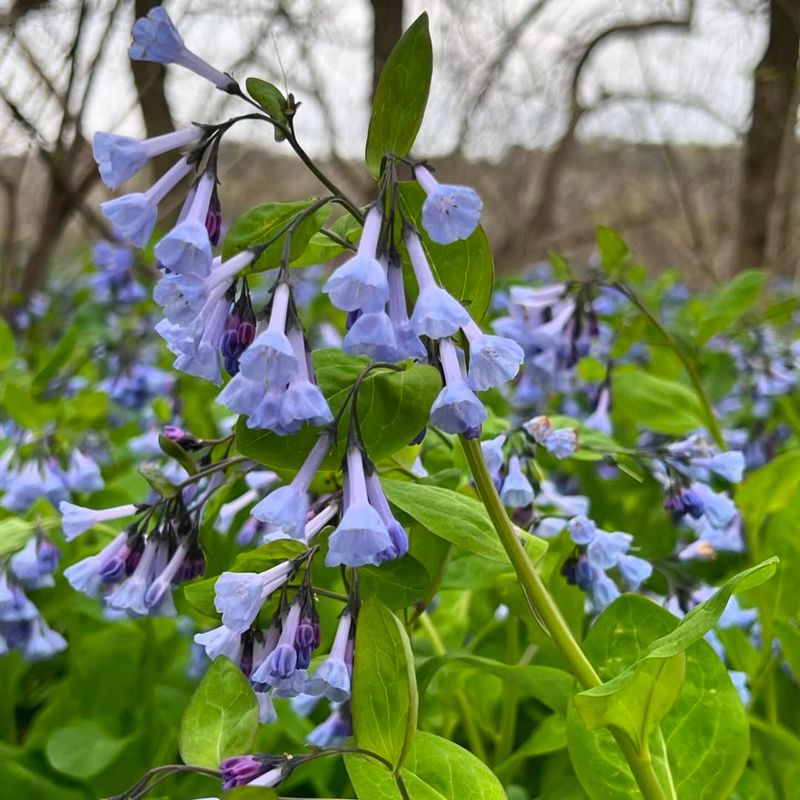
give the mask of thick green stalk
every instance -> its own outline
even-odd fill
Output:
[[[485,462],[479,441],[462,438],[461,442],[480,497],[521,584],[523,591],[580,684],[586,689],[601,685],[601,680],[571,632],[560,611],[531,562],[500,499]],[[638,752],[632,741],[623,734],[611,730],[639,786],[644,800],[666,800],[666,795],[656,776],[650,759]]]

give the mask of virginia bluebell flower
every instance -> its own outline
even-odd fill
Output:
[[[295,597],[283,621],[280,637],[275,647],[266,658],[263,666],[269,677],[267,682],[273,685],[290,680],[297,667],[298,654],[294,644],[304,604],[304,598]]]
[[[559,459],[563,459],[572,456],[578,449],[578,435],[576,429],[566,428],[561,428],[553,430],[545,436],[542,443],[546,449]]]
[[[402,263],[398,255],[389,258],[388,266],[389,304],[389,317],[393,326],[396,349],[392,360],[402,360],[408,358],[419,360],[426,359],[427,351],[418,336],[414,331],[408,315],[402,267]]]
[[[225,656],[235,662],[240,660],[242,648],[242,638],[240,633],[229,629],[223,624],[216,628],[202,633],[195,634],[194,641],[205,649],[207,657],[212,661],[221,656]]]
[[[476,391],[484,390],[496,387],[512,379],[517,375],[524,360],[524,351],[513,339],[483,333],[474,321],[470,320],[463,330],[469,343],[469,362],[467,380],[470,387]]]
[[[125,547],[128,537],[127,531],[123,531],[118,535],[98,553],[83,559],[71,565],[64,570],[64,576],[75,590],[92,597],[96,596],[104,584],[103,567]]]
[[[253,508],[252,513],[254,517],[272,526],[291,538],[303,539],[308,508],[308,490],[331,445],[331,436],[327,431],[322,433],[299,470],[289,485],[275,490],[268,495]]]
[[[261,573],[223,572],[215,583],[215,608],[221,613],[223,624],[230,630],[241,633],[247,630],[252,624],[269,595],[284,585],[296,568],[292,561],[285,561]]]
[[[186,158],[182,158],[144,193],[132,193],[101,203],[101,211],[111,223],[115,232],[119,237],[133,245],[142,248],[146,246],[154,230],[158,214],[158,204],[182,179],[192,171],[193,167],[187,163]]]
[[[445,432],[464,435],[469,438],[475,438],[480,435],[480,425],[488,417],[488,412],[464,380],[458,360],[455,347],[450,339],[442,339],[439,344],[439,356],[444,375],[445,385],[437,397],[431,409],[431,423]]]
[[[108,187],[115,190],[123,183],[132,177],[152,158],[174,149],[182,148],[199,141],[205,132],[201,126],[193,126],[159,136],[142,140],[106,132],[96,132],[93,138],[93,154],[103,181]]]
[[[373,469],[366,477],[367,492],[369,502],[379,514],[389,534],[392,544],[387,550],[380,554],[382,561],[399,558],[406,554],[409,546],[407,534],[402,526],[393,515],[377,474]]]
[[[69,465],[65,476],[68,487],[74,492],[95,492],[103,488],[104,484],[99,467],[94,460],[87,456],[76,448],[71,454]]]
[[[528,479],[522,471],[519,458],[515,456],[510,456],[508,473],[503,482],[500,492],[502,501],[509,508],[524,508],[530,506],[534,498],[534,491]]]
[[[264,397],[265,393],[264,382],[259,380],[251,380],[239,372],[229,381],[217,397],[215,402],[238,414],[248,416],[254,413]]]
[[[487,467],[490,473],[494,475],[501,469],[504,463],[503,447],[506,440],[506,436],[501,434],[492,439],[481,441],[481,447]]]
[[[567,524],[567,529],[573,542],[579,545],[587,545],[594,539],[597,529],[595,523],[584,515],[579,515],[569,520]]]
[[[207,276],[211,270],[212,260],[211,245],[205,222],[208,213],[211,197],[215,187],[216,177],[212,171],[206,170],[197,181],[192,201],[184,219],[160,240],[156,246],[154,253],[161,266],[175,273],[196,275],[202,277]]]
[[[382,219],[381,211],[376,205],[368,211],[356,255],[335,270],[324,284],[322,291],[329,295],[332,304],[341,310],[352,311],[360,309],[366,313],[381,311],[389,298],[389,289],[384,266],[375,258]]]
[[[105,598],[107,604],[110,608],[138,615],[144,616],[148,614],[149,609],[145,602],[145,595],[152,578],[152,574],[155,563],[158,543],[151,537],[146,540],[142,554],[136,567],[132,574],[114,587]]]
[[[588,428],[602,433],[610,437],[612,433],[612,425],[609,413],[611,402],[611,397],[608,385],[604,385],[600,390],[593,412],[584,420],[584,425]]]
[[[597,530],[594,537],[587,547],[587,556],[592,567],[599,570],[609,569],[617,565],[622,555],[627,553],[633,540],[630,534],[619,532],[608,533],[601,530]]]
[[[479,224],[482,207],[482,200],[474,189],[463,186],[440,184],[424,166],[416,166],[415,177],[427,194],[422,210],[422,224],[432,241],[446,245],[462,239],[467,239],[475,230]]]
[[[327,401],[318,386],[311,381],[306,343],[302,331],[294,326],[288,334],[294,351],[297,367],[281,400],[278,434],[297,432],[305,424],[320,427],[334,421]]]
[[[307,680],[305,689],[306,693],[313,695],[323,695],[335,702],[342,702],[350,698],[350,667],[346,660],[346,655],[351,632],[352,619],[349,612],[345,612],[340,618],[335,637],[329,656],[317,669],[313,676]]]
[[[425,335],[433,339],[440,339],[454,334],[461,328],[469,324],[471,319],[465,308],[444,289],[437,286],[418,236],[413,230],[408,230],[405,235],[405,242],[419,287],[419,295],[415,303],[411,318],[411,325],[414,332],[419,336]]]
[[[187,48],[180,34],[164,8],[158,5],[150,11],[146,17],[140,18],[135,22],[132,32],[133,40],[129,50],[129,57],[133,60],[149,61],[164,64],[179,64],[209,81],[222,91],[228,91],[237,84],[232,78],[216,69]]]
[[[393,546],[391,537],[379,513],[369,503],[364,467],[361,451],[355,446],[350,446],[347,451],[345,480],[346,486],[344,512],[340,522],[328,542],[328,551],[325,562],[326,566],[333,567],[343,565],[355,567],[367,564],[377,565],[381,562],[383,553]]]
[[[595,569],[591,588],[593,603],[596,611],[601,611],[604,609],[620,596],[620,591],[615,582],[601,569]]]
[[[366,355],[376,361],[396,361],[398,349],[395,331],[390,318],[384,310],[375,312],[362,314],[349,329],[342,343],[342,350],[346,353],[354,355]]]
[[[691,466],[705,468],[725,479],[730,482],[736,483],[741,482],[745,465],[743,452],[734,450],[715,454],[709,457],[700,457],[692,458],[689,462]]]
[[[262,397],[261,401],[250,415],[246,423],[248,428],[270,430],[280,435],[286,435],[290,432],[283,429],[280,422],[281,405],[286,389],[285,384],[276,386],[270,386]]]
[[[251,380],[266,381],[277,386],[283,386],[290,380],[298,367],[296,355],[289,339],[286,334],[287,315],[291,296],[291,289],[287,283],[281,282],[276,286],[272,300],[268,327],[256,335],[255,340],[240,358],[241,373]]]
[[[352,717],[345,712],[343,707],[335,707],[327,719],[321,723],[306,736],[306,744],[315,747],[330,747],[342,745],[345,739],[353,734]]]
[[[144,599],[145,606],[152,611],[162,605],[163,601],[171,602],[171,585],[179,570],[182,566],[190,547],[189,539],[185,539],[179,543],[174,552],[168,559],[167,563],[162,568],[154,570],[155,576],[147,589]],[[168,558],[168,549],[165,547],[160,551],[164,553],[164,558]]]
[[[104,509],[92,509],[83,507],[64,501],[59,504],[59,510],[62,515],[63,534],[68,541],[72,540],[99,523],[131,516],[137,513],[137,505],[130,504]]]
[[[651,577],[653,571],[653,567],[651,563],[639,557],[626,554],[619,556],[618,566],[619,572],[632,591],[638,591],[642,583]]]

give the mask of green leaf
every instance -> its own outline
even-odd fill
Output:
[[[409,607],[424,597],[430,586],[430,579],[423,565],[409,554],[402,558],[384,563],[379,566],[364,566],[359,571],[360,591],[366,596],[375,595],[390,609],[401,609]]]
[[[0,370],[5,370],[13,361],[15,354],[15,342],[13,334],[9,326],[4,320],[0,318]]]
[[[612,385],[615,413],[622,414],[636,424],[663,433],[679,435],[703,426],[705,422],[703,411],[693,391],[682,384],[647,373],[643,370],[631,367],[623,367],[612,371]]]
[[[18,518],[12,517],[0,521],[0,559],[17,552],[23,548],[33,533],[36,527],[36,523]]]
[[[434,273],[442,285],[468,309],[474,320],[480,321],[490,305],[494,282],[494,266],[492,252],[484,230],[480,225],[466,240],[459,240],[449,245],[441,245],[431,241],[422,226],[422,205],[426,196],[424,190],[415,182],[404,182],[399,185],[399,196],[404,212],[412,221],[420,233],[423,248]],[[412,300],[416,297],[416,284],[410,262],[404,266],[405,284]]]
[[[573,688],[574,681],[571,675],[561,670],[545,666],[525,665],[507,665],[489,658],[456,653],[450,653],[443,656],[438,656],[427,659],[418,669],[417,676],[420,697],[424,696],[425,691],[436,673],[443,668],[470,669],[493,675],[501,679],[506,686],[513,687],[526,696],[532,696],[553,710],[562,714],[566,712],[568,698]]]
[[[301,256],[291,262],[290,267],[303,267],[315,265],[327,262],[344,252],[346,248],[320,230],[313,235]],[[350,213],[345,213],[327,229],[340,238],[352,244],[358,241],[362,228],[361,224]]]
[[[718,290],[714,296],[703,307],[703,314],[696,338],[700,343],[704,343],[742,317],[758,299],[766,274],[759,270],[745,270],[737,275]]]
[[[705,641],[694,638],[683,650],[686,660],[685,678],[678,699],[662,720],[660,729],[651,734],[649,743],[654,766],[668,797],[680,800],[714,800],[729,796],[745,764],[748,753],[748,729],[745,711],[724,665]],[[681,623],[666,610],[641,596],[625,594],[605,610],[591,628],[584,642],[584,650],[603,680],[609,683],[656,650],[667,651],[663,643],[675,637]],[[626,800],[640,796],[634,780],[608,730],[591,731],[586,728],[573,702],[569,706],[567,716],[568,747],[573,766],[585,790],[593,800]],[[756,578],[752,573],[740,580],[739,587]]]
[[[365,158],[367,167],[374,177],[379,177],[383,156],[389,152],[403,157],[409,154],[421,125],[428,99],[432,74],[432,46],[429,32],[428,15],[424,12],[405,32],[393,49],[382,70],[375,93],[367,137]]]
[[[529,758],[561,750],[567,748],[567,737],[566,720],[563,715],[557,713],[545,718],[539,723],[530,736],[523,744],[519,746],[509,758],[496,767],[496,771],[499,775],[503,776],[517,764]]]
[[[252,77],[246,79],[245,85],[248,93],[267,113],[277,121],[283,123],[287,121],[286,113],[287,107],[287,101],[282,92],[274,85],[261,79]]]
[[[369,374],[360,387],[358,398],[360,428],[369,456],[376,461],[386,458],[406,446],[425,426],[431,406],[441,387],[440,372],[430,365],[413,365],[402,371],[375,371]],[[291,436],[279,436],[270,431],[249,429],[242,417],[236,427],[236,445],[240,453],[273,468],[282,469],[298,469],[319,437],[319,429],[308,427]],[[320,387],[328,400],[332,413],[336,414],[350,396],[354,375],[347,370],[353,366],[353,358],[346,362],[348,369],[342,369],[338,366],[317,368],[317,352],[312,357]],[[321,466],[323,470],[337,470],[341,466],[348,430],[349,412],[339,423],[337,444]],[[355,359],[355,376],[361,372],[365,360]],[[337,359],[333,364],[341,364],[343,360]]]
[[[632,255],[629,247],[617,231],[607,227],[599,226],[596,233],[596,243],[604,272],[615,279],[624,279],[632,261]]]
[[[48,740],[45,750],[48,759],[52,766],[60,772],[78,779],[88,779],[103,772],[123,751],[129,740],[111,737],[93,720],[80,720],[54,731]]]
[[[401,771],[401,775],[411,800],[502,800],[506,800],[506,795],[501,783],[486,765],[468,751],[454,743],[430,733],[419,730]],[[391,773],[373,760],[357,755],[345,755],[345,762],[348,773],[359,800],[401,800],[401,796]]]
[[[258,703],[249,682],[237,665],[225,657],[219,657],[214,661],[190,700],[182,719],[179,738],[180,753],[184,763],[213,769],[217,769],[221,761],[232,756],[250,752],[258,730]]]
[[[197,468],[194,462],[189,455],[178,442],[163,435],[159,434],[158,440],[161,450],[168,456],[175,460],[186,470],[189,475],[195,475],[197,472]]]
[[[311,208],[320,198],[313,197],[303,201],[264,203],[253,208],[235,221],[228,232],[223,243],[222,257],[226,260],[251,246],[266,243],[272,241],[257,260],[245,270],[245,274],[259,272],[278,267],[282,261],[287,229],[296,217]],[[325,205],[307,216],[293,231],[289,256],[290,261],[296,259],[302,254],[311,238],[320,229],[331,213],[331,205]]]
[[[774,620],[775,630],[781,645],[781,651],[785,660],[792,672],[795,676],[800,675],[800,627],[795,623],[788,622],[783,620]]]
[[[33,379],[33,390],[42,391],[53,377],[57,375],[59,371],[72,355],[79,341],[81,331],[80,326],[76,324],[61,339],[44,365]]]
[[[417,521],[438,536],[460,547],[494,561],[507,562],[507,556],[497,537],[496,533],[483,504],[477,500],[449,489],[412,482],[389,479],[382,479],[383,488],[390,503]]]
[[[576,695],[574,699],[575,706],[587,728],[592,729],[603,727],[614,728],[626,734],[641,753],[648,745],[649,737],[676,701],[680,693],[685,675],[685,654],[681,653],[670,658],[642,661],[633,672],[622,673],[618,678]]]
[[[162,497],[171,497],[175,495],[177,490],[175,485],[170,481],[166,475],[157,465],[144,463],[137,468],[137,472],[144,478],[154,491]]]
[[[404,628],[399,619],[376,598],[367,598],[360,608],[356,626],[355,659],[353,674],[352,706],[354,735],[357,746],[379,754],[395,767],[399,768],[408,752],[416,732],[418,698],[411,646]]]
[[[800,450],[792,450],[779,455],[767,464],[748,474],[745,480],[736,490],[736,503],[748,527],[753,533],[757,533],[768,516],[784,509],[794,500],[800,487]]]

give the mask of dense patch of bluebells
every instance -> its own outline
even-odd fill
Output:
[[[275,698],[292,698],[295,710],[307,713],[324,698],[331,715],[306,738],[316,748],[344,741],[351,733],[350,702],[358,603],[356,588],[343,600],[330,650],[314,660],[323,640],[311,567],[322,553],[325,567],[351,569],[400,559],[409,549],[408,534],[394,513],[356,427],[349,430],[340,486],[329,492],[316,488],[323,463],[334,445],[338,421],[316,381],[309,342],[339,343],[344,352],[391,364],[412,360],[437,365],[444,385],[431,407],[429,426],[440,433],[478,439],[504,505],[518,525],[548,540],[567,534],[571,548],[562,568],[563,578],[586,593],[587,611],[596,615],[624,591],[646,592],[656,565],[638,555],[635,532],[605,531],[593,520],[590,499],[559,465],[584,450],[613,455],[612,370],[644,357],[636,347],[613,359],[614,323],[625,299],[594,278],[584,282],[543,277],[498,290],[489,334],[436,279],[416,227],[386,202],[385,186],[367,209],[356,251],[332,270],[309,270],[300,281],[284,266],[271,274],[264,309],[254,303],[248,274],[268,243],[256,244],[231,257],[214,256],[223,221],[216,174],[217,152],[229,125],[198,125],[144,141],[100,132],[94,138],[94,153],[103,182],[116,191],[157,155],[177,151],[175,163],[151,188],[110,199],[102,207],[119,240],[96,245],[93,290],[98,301],[117,307],[142,301],[145,289],[133,273],[134,249],[148,246],[156,228],[160,203],[188,177],[192,179],[177,222],[154,246],[158,275],[153,295],[164,315],[152,325],[174,355],[174,369],[222,387],[215,402],[246,419],[246,427],[286,437],[308,427],[319,431],[303,465],[288,483],[246,459],[213,461],[214,448],[227,439],[204,440],[182,430],[179,413],[165,429],[149,410],[150,401],[171,391],[174,378],[156,367],[156,351],[146,346],[133,364],[111,352],[102,386],[116,404],[121,420],[134,419],[144,432],[133,442],[140,455],[157,456],[169,441],[198,459],[193,473],[170,461],[169,492],[154,492],[139,502],[95,509],[82,503],[103,488],[102,454],[76,447],[67,454],[29,446],[25,432],[8,423],[0,476],[3,509],[24,516],[41,498],[60,509],[67,542],[93,529],[114,530],[102,546],[63,572],[73,589],[100,600],[106,617],[175,616],[175,588],[204,574],[206,560],[200,536],[202,518],[225,482],[222,467],[239,466],[244,490],[215,508],[214,527],[243,546],[287,539],[297,551],[262,570],[222,572],[216,580],[213,602],[222,624],[193,637],[210,661],[224,655],[238,664],[256,692],[261,724],[276,721]],[[725,430],[727,449],[713,444],[703,429],[678,442],[641,430],[637,461],[662,490],[663,505],[681,531],[670,567],[744,549],[741,520],[729,486],[770,457],[783,431],[738,428],[743,411],[766,419],[776,398],[798,378],[800,347],[768,328],[749,338],[719,339],[714,345],[734,359],[738,381],[714,410],[733,427]],[[0,568],[0,653],[18,648],[28,660],[45,658],[67,647],[64,638],[50,628],[24,590],[48,588],[60,554],[49,536],[40,530]],[[447,245],[471,236],[480,222],[482,202],[473,189],[439,183],[425,163],[408,162],[423,192],[422,227],[432,242]],[[234,81],[189,51],[162,7],[135,23],[131,58],[185,66],[231,95],[239,90]],[[284,757],[244,754],[220,764],[224,787],[278,785],[295,765]],[[344,336],[327,325],[306,332],[302,319],[319,291],[348,316]],[[706,597],[711,587],[675,582],[659,601],[679,616]],[[732,601],[719,627],[738,626],[756,639],[760,634],[757,613]],[[512,408],[511,424],[497,433],[482,392],[497,391]],[[603,378],[582,379],[576,366],[588,356],[603,365]],[[411,270],[405,273],[395,230],[399,230]],[[706,636],[724,660],[724,647],[713,631]],[[598,473],[618,471],[606,460],[596,462]],[[424,475],[426,447],[413,470]],[[742,674],[736,673],[737,686],[746,695]]]

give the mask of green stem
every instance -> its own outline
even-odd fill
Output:
[[[494,755],[496,764],[500,764],[510,756],[514,748],[519,697],[519,692],[514,686],[508,686],[505,690],[501,714],[499,739]],[[519,632],[517,620],[514,616],[509,615],[506,627],[506,661],[510,664],[516,663],[518,659],[519,641]]]
[[[560,611],[534,567],[522,545],[500,499],[486,464],[478,440],[461,438],[461,443],[479,494],[501,542],[517,575],[524,593],[535,617],[539,617],[575,676],[584,689],[592,688],[601,684],[601,680],[571,632]],[[666,796],[653,770],[651,761],[637,751],[632,741],[623,734],[611,730],[635,778],[645,800],[666,800]]]
[[[709,430],[718,446],[724,450],[726,445],[722,431],[695,365],[669,331],[644,303],[632,288],[625,284],[613,284],[615,288],[629,299],[639,310],[644,317],[659,331],[681,362],[703,407]]]
[[[474,720],[469,702],[461,689],[453,691],[453,695],[459,705],[461,711],[465,732],[470,748],[475,756],[485,763],[488,763],[488,756],[477,725]],[[446,648],[436,628],[427,612],[423,611],[418,618],[432,644],[435,653],[440,656],[446,655]]]

